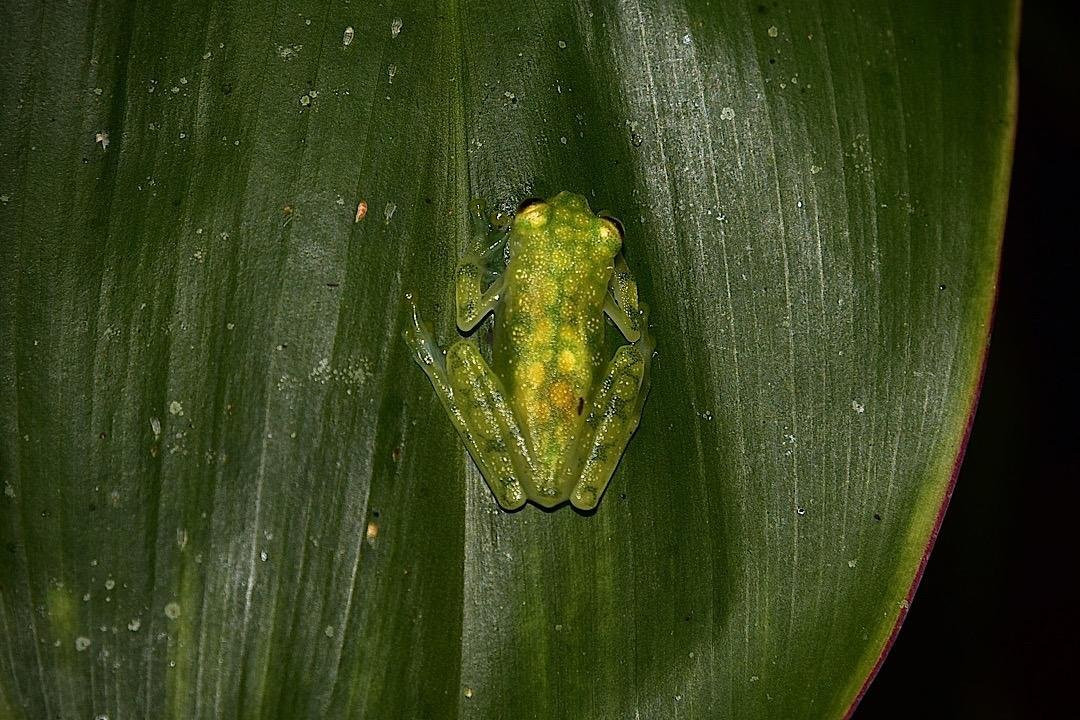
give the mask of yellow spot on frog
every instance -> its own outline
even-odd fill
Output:
[[[578,360],[574,353],[569,350],[565,349],[559,353],[558,360],[558,368],[563,373],[568,374],[574,371],[578,364]]]

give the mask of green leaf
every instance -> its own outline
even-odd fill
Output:
[[[630,717],[841,717],[864,685],[905,609],[945,501],[971,412],[988,335],[1011,154],[1015,93],[1016,6],[1005,0],[826,3],[650,2],[446,3],[7,3],[0,26],[0,201],[4,216],[0,271],[0,718]],[[411,290],[444,343],[453,339],[453,264],[468,245],[469,201],[483,197],[501,207],[563,190],[579,192],[620,218],[657,342],[651,393],[638,429],[597,512],[500,512],[400,336]]]

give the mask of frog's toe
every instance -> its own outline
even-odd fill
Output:
[[[579,484],[573,491],[570,498],[571,503],[575,508],[586,511],[594,509],[599,502],[600,494],[597,488],[591,485]]]

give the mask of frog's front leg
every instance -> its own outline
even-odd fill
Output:
[[[617,258],[604,310],[631,344],[620,347],[608,365],[590,401],[576,455],[582,459],[569,500],[576,507],[585,511],[594,508],[602,496],[630,438],[638,426],[642,408],[649,389],[649,369],[654,343],[648,332],[648,306],[638,301],[636,285],[621,254]]]
[[[483,281],[493,272],[506,244],[506,234],[499,234],[491,244],[482,253],[471,253],[464,256],[457,266],[456,279],[456,308],[457,324],[460,330],[465,333],[471,332],[494,309],[506,282],[501,274],[484,290]]]
[[[461,340],[453,344],[444,357],[434,338],[429,326],[420,320],[414,303],[412,310],[412,322],[404,333],[406,342],[432,383],[438,396],[499,504],[506,510],[515,510],[525,503],[527,497],[519,478],[528,477],[529,458],[527,445],[508,403],[501,382],[489,367],[472,341]]]

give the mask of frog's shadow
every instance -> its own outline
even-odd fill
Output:
[[[546,515],[551,515],[569,508],[577,515],[586,518],[596,516],[603,501],[603,495],[599,502],[593,508],[586,510],[576,507],[568,500],[551,507],[545,507],[530,501],[523,504],[520,507],[509,510],[500,506],[501,510],[508,515],[515,516],[525,512],[527,508],[543,512]]]

